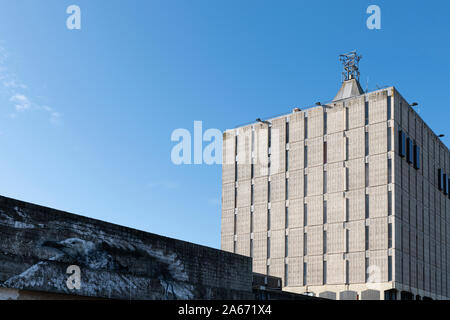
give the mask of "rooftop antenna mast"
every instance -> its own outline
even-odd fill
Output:
[[[359,66],[359,62],[362,57],[362,56],[357,54],[356,50],[350,52],[345,54],[341,54],[339,57],[340,62],[342,62],[344,69],[342,73],[342,81],[348,81],[346,80],[356,79],[359,83],[360,75]]]

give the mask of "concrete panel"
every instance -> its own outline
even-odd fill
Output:
[[[364,113],[365,108],[364,97],[357,97],[355,98],[350,100],[346,102],[348,110],[348,117],[349,117],[348,121],[349,129],[360,128],[358,127],[363,127],[365,122],[365,111]]]
[[[388,217],[388,190],[386,185],[382,186],[374,187],[369,188],[369,218]]]
[[[307,194],[308,196],[321,195],[323,192],[323,166],[318,166],[320,167],[308,168],[307,175]]]
[[[341,284],[345,282],[345,262],[343,259],[343,255],[341,254],[327,254],[326,258],[327,264],[326,263],[327,269],[327,284]]]
[[[365,252],[355,252],[353,253],[349,253],[348,255],[349,267],[349,283],[352,284],[361,283],[365,283],[366,272],[365,265]]]
[[[362,158],[365,156],[365,131],[364,127],[359,127],[361,128],[356,128],[348,131],[345,133],[348,140],[348,158],[349,160],[353,159]]]
[[[387,99],[388,95],[386,90],[375,92],[376,93],[369,94],[369,124],[372,124],[385,121],[387,120]]]
[[[307,204],[307,214],[308,214],[307,218],[308,226],[322,225],[323,223],[323,196],[315,196],[313,197],[307,197],[305,200]]]
[[[327,178],[326,180],[327,182],[326,190],[328,194],[329,193],[341,192],[344,190],[345,180],[345,172],[346,172],[344,167],[343,162],[335,162],[337,163],[329,164],[327,166],[326,172]]]
[[[304,171],[302,170],[298,170],[294,171],[289,171],[289,184],[288,189],[289,200],[294,199],[303,198],[304,196]]]
[[[296,112],[298,113],[294,113],[289,116],[289,144],[304,140],[304,112]]]
[[[349,235],[349,252],[355,252],[364,251],[365,249],[365,222],[364,220],[360,220],[358,221],[353,221],[346,223],[347,228]]]
[[[290,262],[292,257],[302,257],[303,255],[303,247],[304,229],[302,228],[297,228],[293,229],[289,229],[289,235],[288,239],[289,253],[288,251],[289,260]]]
[[[234,200],[235,194],[235,186],[234,181],[233,183],[225,184],[222,187],[222,206],[223,210],[227,210],[234,209],[235,205],[235,198]]]

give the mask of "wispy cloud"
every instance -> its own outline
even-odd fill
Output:
[[[16,111],[22,112],[30,108],[31,104],[29,100],[25,95],[21,94],[14,94],[10,99],[10,101],[14,103]]]
[[[0,45],[0,89],[3,89],[9,97],[9,102],[13,105],[14,111],[9,113],[9,119],[16,119],[19,114],[32,109],[47,113],[49,121],[52,125],[58,125],[62,123],[62,115],[51,107],[41,105],[35,102],[35,99],[26,93],[28,86],[21,82],[14,73],[9,72],[6,64],[9,56],[5,48]]]

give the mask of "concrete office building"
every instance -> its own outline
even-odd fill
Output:
[[[339,92],[333,102],[300,110],[296,108],[291,113],[224,132],[221,246],[223,250],[253,257],[253,272],[282,277],[284,290],[299,293],[309,292],[319,296],[334,299],[446,299],[450,297],[450,241],[448,232],[450,220],[450,169],[449,150],[394,87],[364,93],[355,77],[351,75],[345,79]]]

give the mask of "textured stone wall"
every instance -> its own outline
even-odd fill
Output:
[[[53,297],[63,294],[100,298],[129,299],[232,299],[253,298],[252,289],[252,267],[250,258],[140,231],[0,196],[0,287],[13,289],[2,293],[29,295],[25,292],[43,292]],[[79,289],[69,289],[67,269],[71,265],[76,265],[80,267],[81,285]],[[244,245],[248,246],[249,238]]]

